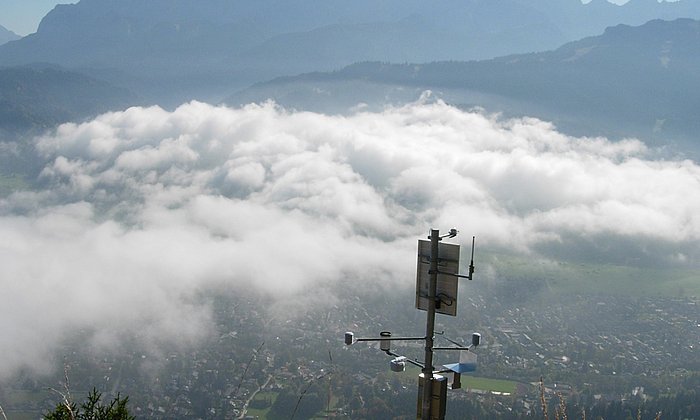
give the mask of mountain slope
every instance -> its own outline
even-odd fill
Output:
[[[602,35],[567,44],[551,52],[508,56],[491,60],[464,62],[441,62],[419,65],[407,64],[361,63],[330,73],[318,73],[280,79],[256,86],[228,99],[227,103],[238,103],[272,98],[287,106],[312,109],[318,104],[326,107],[335,101],[336,109],[354,105],[358,102],[382,103],[414,99],[419,91],[430,89],[440,92],[448,101],[521,115],[537,116],[551,120],[577,134],[637,135],[652,142],[661,142],[673,138],[693,139],[700,128],[700,72],[700,21],[680,19],[671,22],[656,20],[638,27],[621,25],[607,29]]]
[[[582,36],[600,33],[606,26],[617,23],[640,24],[653,17],[700,17],[700,2],[688,0],[671,3],[648,0],[632,0],[621,7],[599,0],[584,5],[578,0],[448,0],[438,2],[423,0],[359,0],[351,2],[340,0],[271,0],[247,1],[209,0],[205,2],[190,0],[82,0],[76,4],[59,5],[43,19],[36,33],[0,47],[0,65],[21,65],[37,62],[50,62],[137,90],[151,99],[173,103],[194,97],[207,100],[256,82],[279,76],[317,70],[328,71],[359,61],[374,60],[405,62],[482,59],[515,53],[548,50]]]
[[[8,42],[16,40],[21,38],[20,36],[0,25],[0,45],[4,44]]]
[[[0,130],[9,133],[18,133],[30,130],[39,130],[52,127],[59,123],[80,120],[114,109],[121,109],[137,102],[136,95],[126,90],[81,74],[50,66],[38,66],[0,68]]]

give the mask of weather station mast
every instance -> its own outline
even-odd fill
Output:
[[[452,375],[451,389],[457,389],[461,387],[460,377],[462,373],[476,371],[476,355],[472,350],[480,344],[481,334],[473,333],[471,343],[468,347],[445,337],[453,346],[449,347],[435,347],[435,315],[439,313],[450,316],[456,316],[457,302],[458,280],[464,278],[471,280],[474,272],[474,247],[475,237],[472,237],[471,258],[468,275],[459,275],[460,246],[456,244],[442,243],[442,238],[455,238],[459,231],[452,229],[446,234],[441,236],[438,229],[431,229],[428,241],[419,239],[418,248],[415,308],[427,312],[425,337],[394,337],[390,331],[382,331],[379,338],[356,338],[353,332],[346,332],[344,338],[345,345],[350,345],[362,341],[379,341],[381,350],[394,357],[389,364],[393,372],[404,372],[407,362],[422,369],[418,381],[417,420],[444,420],[446,411],[447,378],[444,374]],[[391,341],[425,341],[425,352],[423,361],[408,358],[391,350]],[[447,364],[436,370],[433,360],[434,351],[459,351],[459,362]]]

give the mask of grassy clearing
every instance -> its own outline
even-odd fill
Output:
[[[61,396],[53,391],[48,390],[7,390],[0,395],[0,402],[9,420],[15,420],[36,419],[41,418],[42,414],[52,408],[61,401]],[[72,398],[79,404],[83,402],[88,396],[88,392],[78,391],[71,391]],[[47,401],[51,401],[51,403],[47,405]]]
[[[23,390],[8,390],[2,394],[3,402],[6,406],[10,406],[28,404],[48,398],[52,398],[57,395],[48,390],[35,391]]]
[[[20,411],[6,410],[5,413],[8,419],[9,420],[34,420],[38,419],[42,417],[43,411]]]
[[[518,383],[515,381],[499,379],[494,379],[470,375],[462,375],[461,382],[463,390],[471,389],[492,392],[515,393]],[[409,388],[414,387],[417,391],[418,376],[420,373],[420,369],[416,367],[411,367],[407,366],[406,371],[402,373],[398,373],[401,384]]]
[[[334,396],[333,395],[330,402],[330,406],[326,407],[325,407],[318,413],[312,418],[320,420],[322,419],[326,419],[329,417],[328,408],[332,411],[336,409],[338,406],[339,401],[340,403],[340,399]]]
[[[260,420],[265,420],[270,419],[268,416],[272,405],[274,404],[279,394],[280,393],[268,391],[269,392],[261,392],[257,394],[251,403],[253,406],[255,401],[265,401],[270,403],[270,406],[263,408],[248,408],[247,412],[247,416],[257,417]],[[326,407],[312,418],[316,419],[323,419],[327,418]],[[340,398],[334,397],[331,400],[330,408],[332,409],[336,408]]]
[[[576,263],[530,259],[515,256],[495,255],[483,256],[484,264],[492,265],[502,277],[519,278],[526,277],[543,280],[548,290],[555,294],[592,294],[601,293],[631,296],[696,297],[700,296],[700,270],[689,268],[669,268],[635,267],[606,264]]]
[[[268,391],[266,392],[260,392],[256,394],[250,405],[254,405],[255,401],[269,401],[270,405],[265,408],[250,408],[250,406],[247,411],[247,415],[257,417],[261,420],[266,420],[269,412],[272,406],[275,402],[279,393],[275,392]]]
[[[467,376],[463,375],[461,381],[462,385],[462,389],[471,389],[495,392],[510,393],[512,394],[516,392],[517,382],[507,380],[484,378],[483,377]]]

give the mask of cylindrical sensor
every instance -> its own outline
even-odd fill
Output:
[[[385,352],[390,350],[390,345],[391,341],[389,340],[380,340],[380,349]],[[380,337],[385,338],[390,338],[392,334],[388,331],[382,331],[384,332],[380,332]]]

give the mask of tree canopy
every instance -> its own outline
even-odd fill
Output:
[[[44,420],[133,420],[136,418],[129,414],[127,407],[128,397],[122,397],[119,393],[109,404],[103,404],[101,400],[103,395],[94,388],[89,394],[86,401],[78,407],[76,403],[71,401],[65,401],[60,403],[50,412],[44,415]]]

